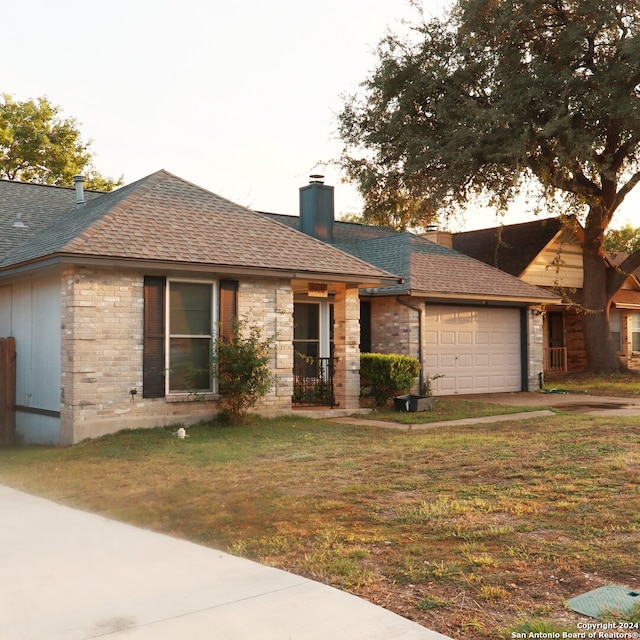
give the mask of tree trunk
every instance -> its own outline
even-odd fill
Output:
[[[609,309],[611,302],[611,297],[607,290],[607,266],[604,256],[603,247],[604,229],[601,224],[592,224],[588,218],[585,228],[585,237],[583,245],[583,266],[584,284],[582,290],[582,320],[584,344],[588,362],[588,370],[595,373],[602,373],[628,371],[627,367],[620,361],[612,341],[609,320]],[[592,220],[600,216],[591,216],[592,211],[589,216]]]

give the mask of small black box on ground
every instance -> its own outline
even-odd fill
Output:
[[[432,411],[434,399],[434,397],[408,394],[394,397],[394,408],[398,411],[416,412],[427,411]]]

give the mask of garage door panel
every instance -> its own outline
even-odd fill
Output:
[[[440,378],[432,383],[432,389],[434,389],[436,383],[437,383],[442,395],[450,395],[456,393],[457,385],[457,380],[453,377],[449,377],[445,375],[444,377]]]
[[[437,345],[438,343],[438,332],[436,331],[425,331],[424,338],[425,344],[430,345]]]
[[[474,358],[473,354],[460,354],[457,359],[457,366],[460,368],[466,368],[475,366]]]
[[[453,380],[451,385],[457,387],[457,393],[472,393],[475,385],[475,381],[473,376],[458,376],[457,380],[454,384]]]
[[[489,366],[490,362],[490,355],[486,353],[475,353],[474,356],[474,362],[475,366],[480,368]]]
[[[520,312],[516,309],[478,309],[439,307],[427,307],[425,339],[427,353],[424,362],[424,374],[428,376],[443,375],[432,384],[435,395],[450,395],[464,393],[475,393],[521,391],[521,363]]]

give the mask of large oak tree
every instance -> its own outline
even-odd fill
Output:
[[[585,0],[458,0],[444,18],[427,20],[421,14],[404,37],[389,35],[379,44],[377,65],[356,96],[349,96],[339,117],[341,137],[346,145],[341,163],[364,195],[369,216],[392,209],[407,198],[415,208],[405,223],[421,224],[435,213],[451,211],[454,205],[467,205],[483,194],[497,207],[505,209],[525,184],[537,184],[542,198],[567,212],[580,215],[584,226],[583,332],[591,371],[611,371],[623,369],[609,336],[609,309],[613,295],[619,290],[628,274],[640,265],[640,252],[636,251],[614,269],[604,259],[603,239],[613,214],[640,179],[640,1]]]
[[[83,141],[75,119],[60,117],[61,108],[51,104],[46,97],[24,101],[15,101],[9,94],[1,94],[0,99],[0,178],[62,186],[74,186],[73,175],[85,174],[85,187],[106,191],[110,191],[123,183],[122,177],[116,180],[104,177],[93,167],[90,148],[91,141]]]

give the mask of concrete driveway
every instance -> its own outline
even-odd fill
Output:
[[[132,640],[449,640],[445,637],[357,597],[298,576],[168,536],[157,534],[53,503],[0,485],[0,639],[5,640],[84,640],[92,638]]]

